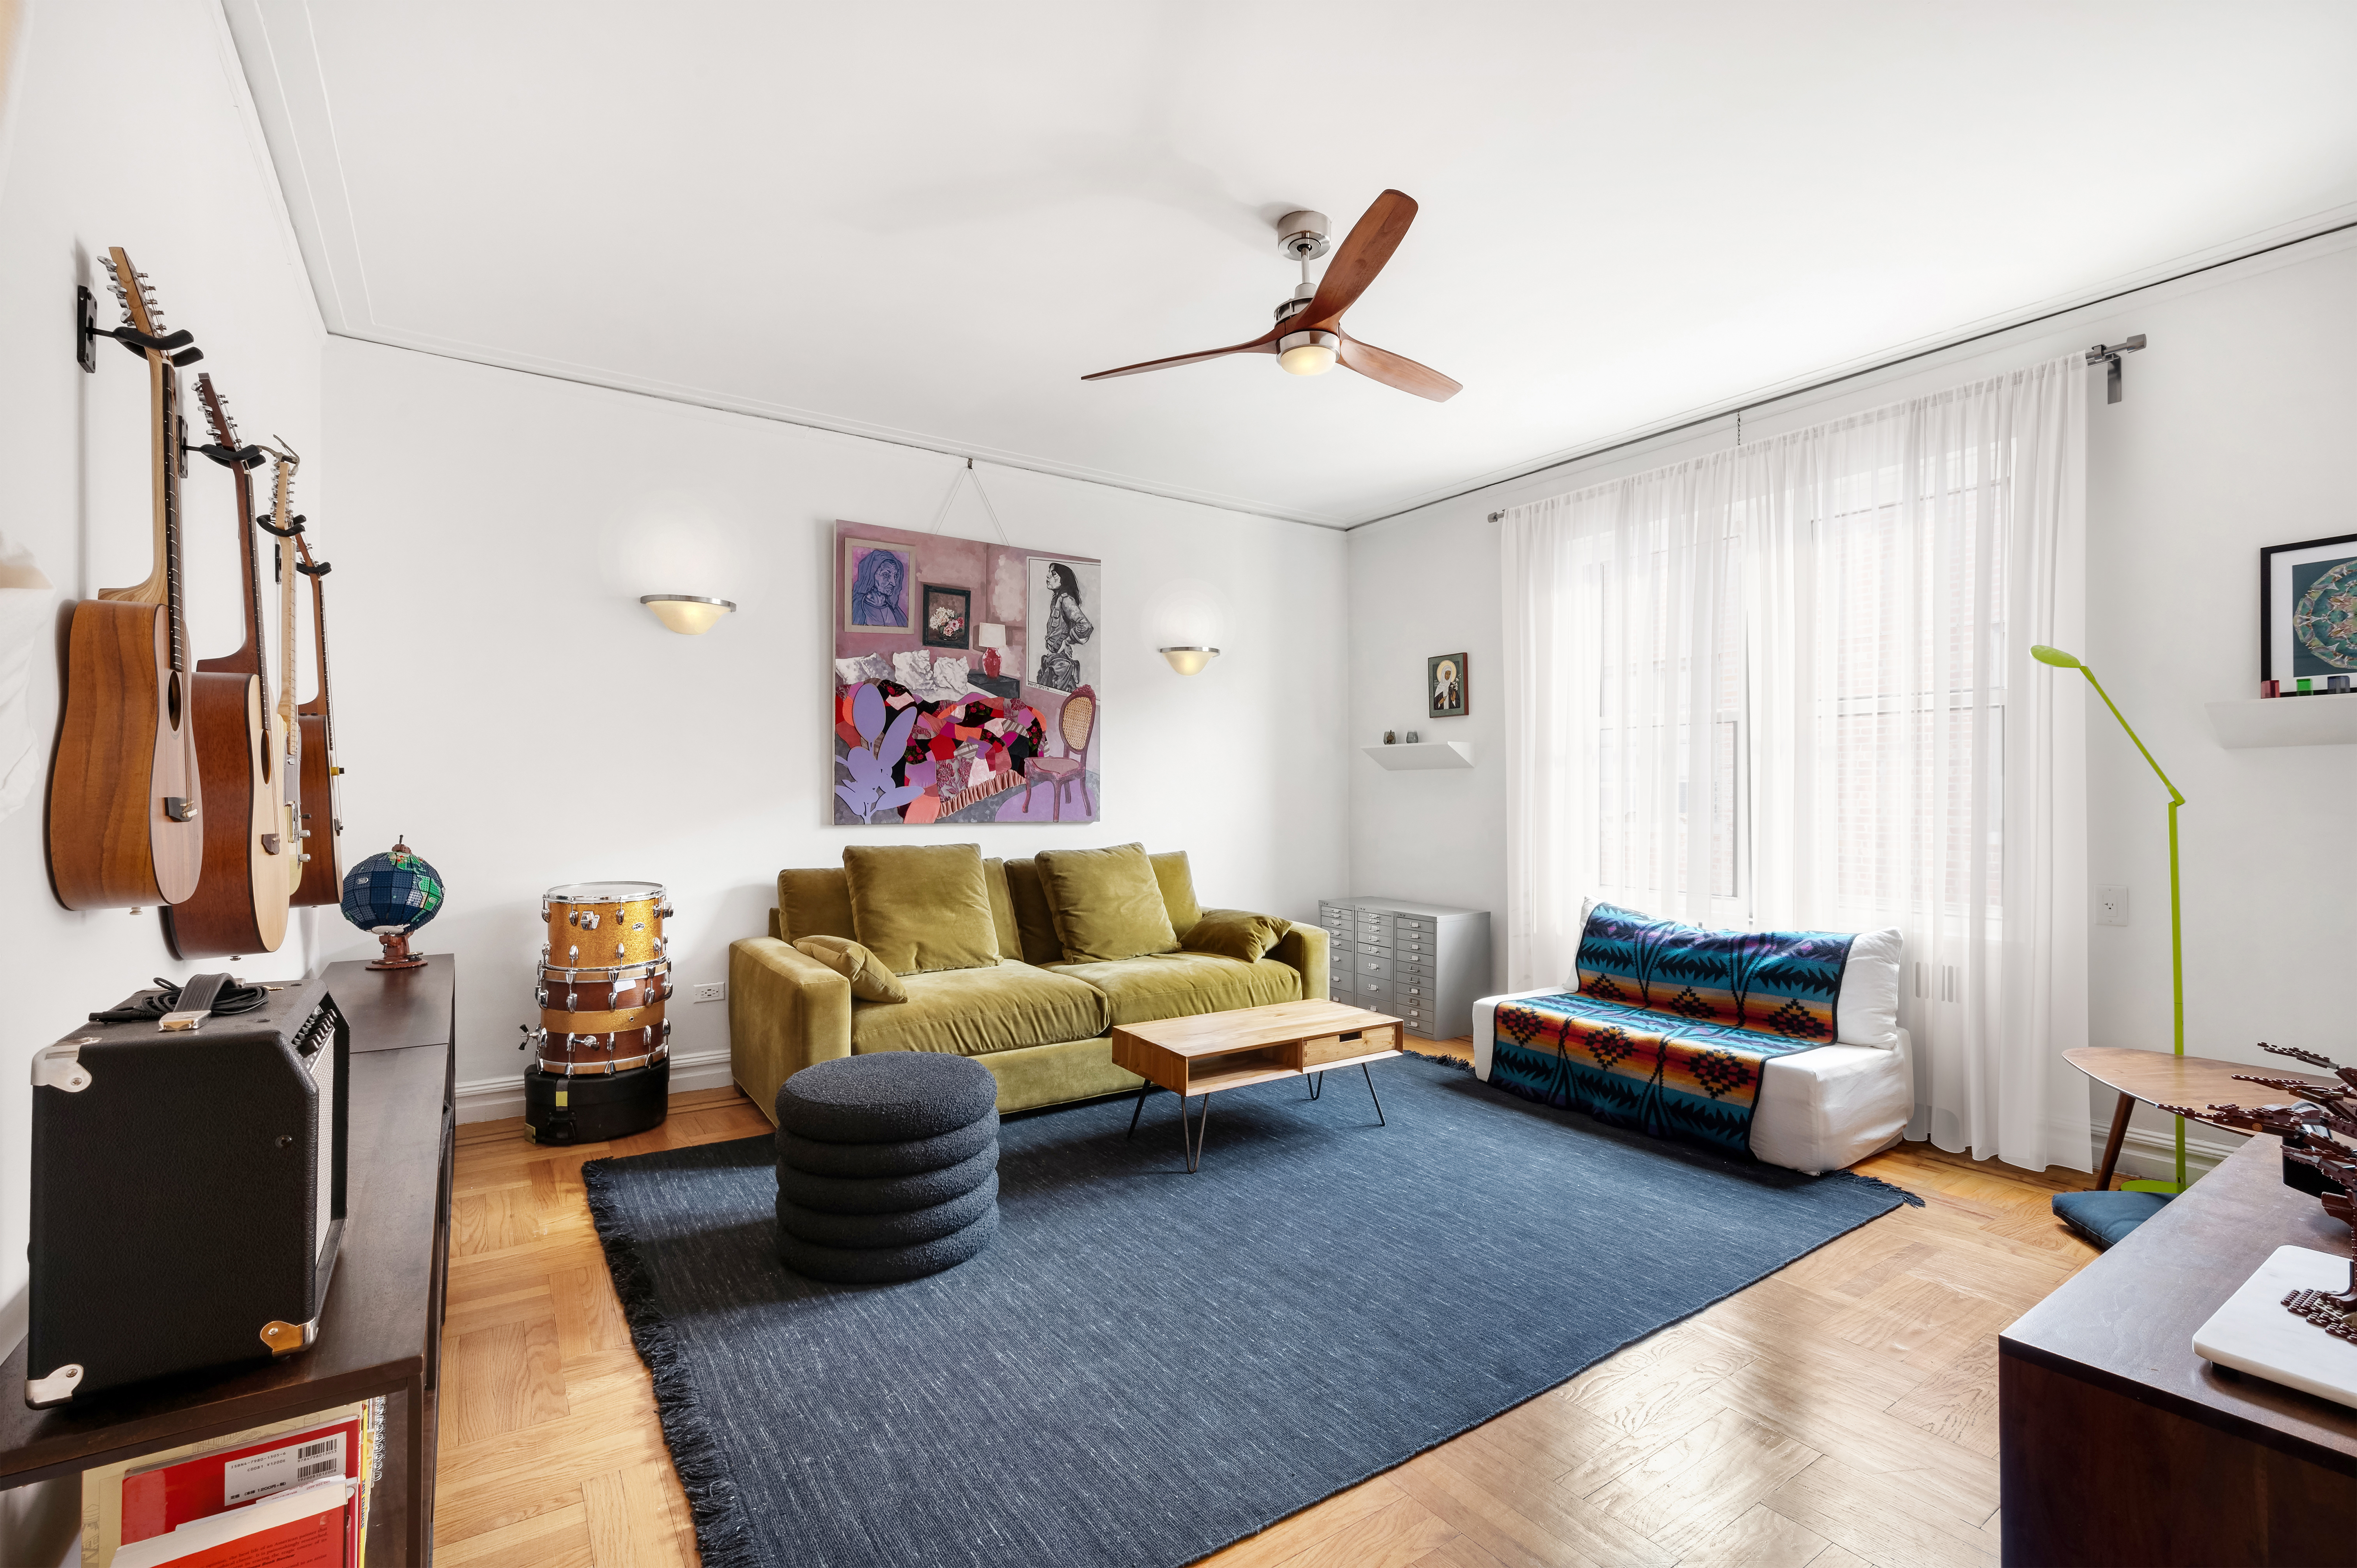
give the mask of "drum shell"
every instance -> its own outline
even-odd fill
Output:
[[[568,1010],[554,1007],[542,1008],[543,1026],[554,1035],[569,1033],[593,1035],[627,1034],[651,1026],[660,1035],[663,1024],[664,1004],[658,1002],[647,1006],[592,1012],[586,1009]]]
[[[549,967],[580,968],[643,963],[666,957],[662,921],[670,911],[663,887],[653,883],[619,884],[575,885],[553,889],[542,899],[548,942]],[[634,897],[589,897],[590,886],[601,891],[635,890]],[[582,896],[571,898],[560,897],[569,889]]]
[[[528,1040],[542,1070],[556,1075],[608,1074],[643,1067],[667,1058],[670,1025],[660,1020],[625,1030],[597,1033],[544,1028]]]
[[[668,961],[621,969],[569,970],[549,967],[540,969],[535,1003],[548,1015],[615,1012],[617,1000],[633,1011],[651,1004],[658,1006],[672,994],[673,985]]]

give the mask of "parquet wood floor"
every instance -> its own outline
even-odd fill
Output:
[[[2050,1218],[2050,1194],[2086,1183],[2076,1172],[2042,1176],[1910,1144],[1858,1167],[1922,1196],[1692,1318],[1655,1334],[1513,1411],[1204,1560],[1209,1568],[1910,1568],[1997,1563],[1996,1333],[2095,1255]],[[692,1568],[697,1562],[687,1508],[662,1444],[648,1377],[630,1346],[586,1207],[578,1169],[586,1159],[766,1133],[770,1123],[734,1089],[678,1095],[663,1126],[626,1141],[560,1150],[531,1144],[512,1120],[459,1129],[435,1539],[441,1568]],[[1417,1047],[1468,1053],[1467,1042]]]

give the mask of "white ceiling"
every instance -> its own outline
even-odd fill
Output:
[[[2357,199],[2357,6],[2320,3],[1989,0],[1965,6],[1859,0],[1667,4],[619,4],[612,0],[227,0],[228,12],[329,328],[344,334],[831,426],[1317,522],[1360,521],[1771,385],[2164,271],[2169,263],[2346,219]],[[1306,205],[1346,226],[1388,184],[1416,197],[1422,214],[1392,264],[1349,317],[1352,334],[1456,376],[1466,392],[1437,405],[1342,371],[1300,381],[1255,355],[1083,386],[1084,372],[1257,337],[1298,275],[1275,250],[1274,218]]]

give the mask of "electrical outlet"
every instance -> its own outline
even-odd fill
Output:
[[[696,984],[693,989],[693,1000],[695,1004],[726,1000],[727,984],[724,982]]]
[[[2096,924],[2123,927],[2129,926],[2129,889],[2123,886],[2099,886],[2096,889]]]

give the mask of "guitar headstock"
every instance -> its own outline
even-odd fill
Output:
[[[199,372],[197,381],[197,390],[213,441],[221,447],[234,449],[239,446],[235,426],[226,406],[227,400],[217,392],[210,381],[209,372]]]
[[[163,338],[167,330],[152,285],[146,275],[135,268],[123,247],[112,247],[105,263],[110,274],[113,290],[124,313],[124,324],[146,337]]]

